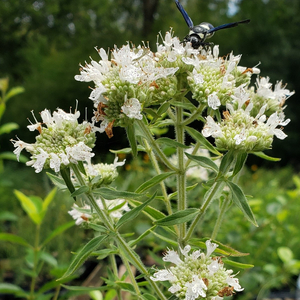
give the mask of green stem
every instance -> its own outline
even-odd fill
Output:
[[[149,156],[153,166],[157,174],[161,174],[161,171],[157,160],[155,155],[146,139],[143,139],[146,151]],[[161,181],[160,184],[163,196],[163,200],[165,204],[169,215],[172,215],[172,209],[168,196],[166,188],[164,181]]]
[[[61,287],[61,285],[60,285],[56,287],[54,296],[52,300],[57,300],[58,298]]]
[[[184,156],[184,149],[178,146],[177,151],[178,167],[177,180],[178,202],[178,211],[185,210],[187,208],[186,197],[186,173]],[[185,139],[185,134],[184,129],[182,125],[183,119],[183,107],[176,107],[176,116],[177,116],[175,125],[176,141],[184,145]],[[179,224],[179,231],[178,242],[180,247],[184,248],[184,238],[186,234],[186,223]]]
[[[225,213],[227,210],[228,206],[230,202],[230,200],[227,196],[223,201],[220,208],[220,212],[214,227],[213,232],[211,236],[211,239],[215,239],[222,223],[224,218]]]
[[[139,287],[136,281],[135,277],[133,273],[130,265],[129,264],[127,259],[122,255],[121,257],[127,271],[130,279],[135,291],[139,298],[141,294],[139,288]]]
[[[97,213],[101,219],[105,227],[112,233],[112,237],[114,237],[117,244],[120,252],[124,255],[129,258],[133,265],[136,266],[139,271],[145,275],[145,277],[160,298],[158,299],[166,300],[166,299],[162,292],[156,283],[150,279],[150,275],[147,269],[144,265],[135,251],[130,248],[130,247],[120,234],[114,227],[109,218],[103,210],[97,205],[96,201],[91,193],[84,193],[89,203]],[[71,165],[75,175],[81,186],[86,185],[84,180],[77,166],[78,165]]]
[[[193,221],[189,228],[187,233],[184,239],[186,243],[190,238],[196,227],[203,216],[207,209],[211,203],[219,193],[223,190],[225,183],[224,181],[217,181],[219,182],[215,182],[208,195],[205,195],[204,203],[202,205],[199,213]]]
[[[115,255],[111,254],[110,256],[109,254],[109,260],[113,270],[114,275],[118,278],[119,274],[118,275],[118,270],[115,258]],[[119,299],[123,299],[121,297],[121,293],[120,289],[118,289],[116,290],[117,294],[117,298]]]
[[[198,108],[194,111],[193,112],[189,117],[185,119],[182,123],[183,126],[187,126],[188,125],[197,119],[202,112],[206,106],[207,105],[201,104],[199,104]]]
[[[163,152],[159,147],[156,142],[147,126],[146,126],[142,120],[136,120],[137,124],[138,124],[141,131],[143,132],[144,136],[143,136],[147,141],[150,145],[151,147],[165,165],[170,169],[174,171],[177,171],[176,167],[172,164]]]
[[[30,290],[30,295],[29,299],[33,299],[35,298],[34,294],[36,281],[38,275],[36,274],[37,270],[38,258],[38,253],[40,249],[39,246],[40,224],[36,226],[35,236],[34,247],[33,252],[34,250],[33,267],[33,274],[34,274],[31,281]]]

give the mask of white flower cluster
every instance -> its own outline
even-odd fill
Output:
[[[202,134],[206,137],[211,136],[215,138],[215,142],[217,147],[224,150],[228,150],[232,149],[241,150],[248,152],[255,151],[261,151],[270,148],[272,144],[274,135],[280,139],[284,139],[287,135],[277,126],[286,126],[290,121],[290,119],[284,120],[284,113],[281,111],[275,112],[267,118],[265,111],[268,105],[264,104],[260,109],[256,116],[251,115],[253,108],[253,103],[249,101],[250,93],[245,88],[243,84],[234,90],[234,95],[232,95],[233,103],[227,103],[226,106],[227,110],[223,114],[224,118],[221,122],[217,122],[210,116],[206,117],[207,122],[202,130]]]
[[[62,166],[66,166],[70,164],[77,164],[78,161],[86,161],[95,155],[91,151],[94,146],[95,138],[95,134],[92,130],[91,124],[85,121],[83,123],[79,124],[77,120],[80,114],[78,110],[75,114],[63,112],[60,108],[51,115],[50,111],[46,109],[41,112],[42,123],[35,119],[36,123],[28,126],[29,131],[37,130],[39,134],[36,138],[36,142],[32,144],[26,143],[20,140],[12,140],[15,148],[14,153],[19,161],[20,152],[24,149],[31,154],[31,160],[25,164],[34,168],[36,173],[41,172],[43,168],[50,168],[57,172],[59,172]]]
[[[206,254],[198,250],[194,251],[190,254],[191,247],[187,246],[182,249],[180,248],[183,257],[183,261],[175,250],[168,250],[165,254],[163,260],[175,264],[167,269],[157,271],[150,279],[154,281],[168,281],[172,284],[168,290],[173,294],[180,299],[189,300],[201,299],[220,300],[225,296],[231,296],[236,291],[242,291],[243,289],[240,285],[238,279],[234,277],[232,270],[226,270],[220,257],[211,257],[211,253],[219,246],[207,239],[206,244],[207,250]]]
[[[116,220],[120,219],[124,212],[129,211],[130,211],[130,209],[126,200],[122,199],[116,199],[112,200],[104,200],[104,206],[102,200],[96,200],[97,205],[98,205],[101,210],[106,209],[111,217]],[[76,225],[79,225],[83,223],[89,223],[87,222],[97,223],[101,223],[101,219],[100,221],[98,214],[92,210],[90,206],[86,204],[82,207],[78,207],[75,203],[72,208],[68,213],[72,216],[75,221],[76,219]]]

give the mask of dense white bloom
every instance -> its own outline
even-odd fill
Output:
[[[238,291],[242,291],[243,290],[239,284],[238,279],[231,275],[233,271],[225,269],[220,257],[211,257],[211,253],[219,246],[209,240],[206,241],[207,253],[205,254],[199,250],[193,251],[190,255],[191,247],[188,245],[181,249],[180,250],[183,255],[183,259],[181,259],[176,251],[172,250],[168,250],[164,255],[163,261],[173,263],[174,266],[155,272],[150,278],[154,281],[170,281],[171,286],[168,290],[179,299],[186,300],[206,299],[213,300],[222,300],[224,295],[228,295],[228,290],[233,294],[233,290]]]
[[[77,120],[80,114],[77,110],[74,114],[70,113],[67,113],[60,109],[54,112],[52,116],[49,110],[46,109],[41,112],[43,123],[37,121],[35,117],[34,118],[36,123],[28,126],[29,130],[32,131],[37,130],[39,134],[36,138],[36,142],[32,144],[25,143],[20,140],[12,140],[15,148],[14,152],[18,160],[22,150],[24,149],[31,154],[31,160],[25,164],[34,168],[36,173],[40,172],[45,168],[50,168],[57,172],[59,172],[61,168],[72,163],[77,164],[78,161],[86,161],[95,155],[91,152],[95,139],[95,134],[94,134],[90,123],[86,122],[79,124]]]
[[[128,116],[129,118],[134,119],[132,118],[136,119],[141,120],[143,117],[141,113],[141,105],[138,99],[134,98],[127,99],[127,95],[126,93],[125,98],[124,104],[121,108],[124,114]]]

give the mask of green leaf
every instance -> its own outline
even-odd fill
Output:
[[[288,263],[292,260],[294,256],[292,250],[290,248],[286,247],[280,247],[277,249],[277,253],[279,257],[284,263]]]
[[[175,192],[168,195],[168,199],[170,200],[178,195],[178,191]],[[188,186],[186,189],[186,191],[188,191],[192,190],[199,185],[198,184],[198,183],[195,184],[191,186]]]
[[[157,300],[157,298],[150,294],[146,293],[142,295],[142,298],[145,300]]]
[[[100,260],[101,260],[112,254],[118,254],[119,252],[117,248],[113,248],[115,249],[104,249],[93,252],[92,253],[93,256],[97,256],[97,259]]]
[[[170,107],[170,103],[169,102],[165,102],[158,108],[157,113],[158,116],[162,116],[168,109]]]
[[[75,225],[75,221],[72,221],[61,225],[51,232],[45,240],[43,241],[42,246],[44,246],[48,243],[54,238],[68,229]]]
[[[168,238],[155,232],[156,231],[152,231],[152,234],[155,235],[155,236],[163,241],[164,241],[171,245],[175,247],[178,247],[178,242]]]
[[[94,230],[99,232],[106,233],[108,232],[107,228],[101,225],[92,223],[89,222],[88,227]]]
[[[66,288],[67,290],[76,291],[83,291],[87,292],[97,290],[103,290],[107,289],[107,286],[95,287],[91,287],[77,286],[73,286],[63,285],[62,283],[62,287]]]
[[[115,285],[118,285],[122,290],[127,291],[133,294],[137,294],[135,292],[135,290],[132,284],[124,282],[118,281],[114,282],[117,284]]]
[[[71,195],[71,197],[76,198],[76,196],[78,196],[89,192],[89,187],[87,186],[80,186],[79,188],[74,191]]]
[[[96,189],[92,191],[95,195],[99,195],[106,199],[106,200],[123,199],[138,199],[145,195],[143,195],[143,194],[131,192],[123,191],[118,191],[112,188],[111,188],[101,187],[103,188]]]
[[[47,176],[48,176],[55,186],[56,186],[60,189],[62,190],[66,189],[66,185],[64,180],[62,178],[51,173],[46,172]]]
[[[19,191],[18,190],[14,190],[14,193],[20,202],[22,207],[27,214],[34,223],[38,225],[41,224],[42,220],[42,216],[40,213],[41,211],[42,201],[40,198],[32,196],[33,197],[28,197]],[[40,208],[39,205],[39,201],[40,203]],[[37,200],[39,199],[40,201]]]
[[[225,259],[222,259],[223,262],[228,265],[239,268],[243,269],[247,269],[252,268],[255,266],[251,264],[246,264],[233,261]]]
[[[49,205],[52,201],[54,198],[57,191],[57,189],[55,188],[51,190],[44,200],[42,206],[42,210],[45,211],[46,211]]]
[[[117,154],[127,154],[132,153],[132,149],[130,148],[122,148],[124,149],[116,150],[108,150],[112,153]],[[145,148],[143,146],[139,145],[138,144],[137,149],[140,152],[146,152]]]
[[[6,123],[1,126],[0,127],[0,135],[4,134],[5,133],[10,133],[10,132],[19,128],[19,125],[17,123],[9,122],[11,123]]]
[[[219,156],[222,156],[222,154],[218,151],[216,149],[200,132],[193,128],[186,126],[184,127],[187,132],[191,137],[195,139],[195,141],[201,144],[202,145],[211,152]]]
[[[185,145],[176,141],[166,137],[161,137],[163,138],[158,138],[156,141],[157,143],[176,148],[182,148],[187,149],[191,147],[186,145]]]
[[[223,244],[218,241],[208,238],[198,239],[200,238],[193,238],[189,240],[189,244],[195,246],[199,248],[206,249],[206,244],[204,243],[208,240],[211,240],[212,242],[217,244],[219,246],[215,249],[214,253],[217,253],[226,256],[236,257],[240,257],[249,255],[249,253],[244,253],[237,250],[227,245]]]
[[[2,211],[4,212],[0,212],[0,221],[16,221],[18,220],[18,216],[11,212],[7,211]]]
[[[167,178],[172,175],[176,173],[174,172],[167,172],[155,176],[151,179],[145,182],[140,186],[137,188],[135,192],[137,193],[141,193],[150,188],[154,186]]]
[[[193,111],[197,109],[197,107],[193,105],[190,101],[185,98],[184,99],[185,101],[184,102],[174,101],[170,101],[171,105],[178,107],[180,107],[188,110]]]
[[[232,177],[233,177],[239,173],[242,169],[244,166],[247,159],[248,155],[246,152],[242,152],[242,153],[239,152],[236,156],[236,162],[233,172]]]
[[[188,208],[188,209],[176,212],[175,213],[164,218],[156,221],[154,222],[156,225],[163,226],[170,226],[178,224],[181,224],[192,220],[199,212],[199,210],[195,208]]]
[[[65,273],[60,279],[63,279],[69,276],[75,272],[83,263],[95,249],[99,247],[107,237],[108,236],[97,236],[91,240],[76,254],[71,263],[68,269]]]
[[[26,294],[25,291],[18,286],[13,284],[7,283],[0,283],[0,294],[20,294],[20,292],[25,295]]]
[[[4,101],[5,99],[5,102],[9,100],[10,98],[15,96],[19,94],[24,92],[26,90],[23,87],[19,86],[18,87],[14,87],[10,89],[8,93],[6,95]]]
[[[233,151],[228,151],[222,158],[220,166],[219,171],[221,174],[226,175],[229,171],[232,164],[235,159],[235,152]]]
[[[133,125],[131,122],[126,128],[127,136],[132,152],[133,156],[136,157],[137,155],[137,146],[135,134],[135,130]]]
[[[39,251],[39,258],[43,261],[47,263],[49,265],[53,267],[56,267],[57,265],[57,260],[50,254],[44,251]]]
[[[153,220],[157,220],[161,219],[165,217],[165,214],[158,210],[150,206],[148,206],[144,208],[143,212],[148,214],[152,219]],[[138,201],[130,200],[130,204],[137,206],[142,204],[142,202]]]
[[[91,298],[91,300],[103,300],[103,297],[101,292],[99,291],[93,290],[95,291],[91,291],[90,290],[89,295]]]
[[[241,190],[239,186],[232,182],[228,181],[227,184],[231,191],[232,195],[232,199],[235,204],[239,207],[244,214],[247,219],[254,225],[257,227],[258,227],[257,223],[251,209],[245,196],[242,190]]]
[[[185,155],[191,160],[196,162],[201,166],[205,168],[208,168],[212,170],[217,173],[218,171],[218,167],[210,158],[202,156],[191,155],[191,154],[185,152]]]
[[[19,236],[13,234],[5,233],[0,233],[0,241],[6,241],[18,244],[24,246],[32,248],[30,247],[32,247],[26,240]]]
[[[131,210],[125,213],[118,221],[116,225],[116,228],[118,228],[124,224],[136,218],[141,211],[142,210],[155,198],[156,194],[156,192],[152,197],[139,206],[138,206]]]
[[[281,160],[281,158],[276,158],[269,156],[262,152],[251,152],[251,154],[255,155],[263,159],[270,161],[274,161],[276,162]]]

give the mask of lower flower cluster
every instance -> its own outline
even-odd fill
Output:
[[[150,280],[157,281],[168,281],[172,284],[168,290],[173,294],[180,299],[189,300],[201,299],[220,300],[225,296],[232,296],[236,290],[238,292],[243,290],[240,285],[238,279],[232,275],[233,271],[225,269],[224,265],[221,258],[216,256],[211,257],[211,253],[219,246],[207,239],[206,243],[207,253],[201,253],[199,249],[189,254],[191,248],[188,244],[184,249],[180,249],[183,256],[183,261],[175,250],[168,250],[165,254],[163,260],[175,264],[168,269],[160,270],[153,274]]]

